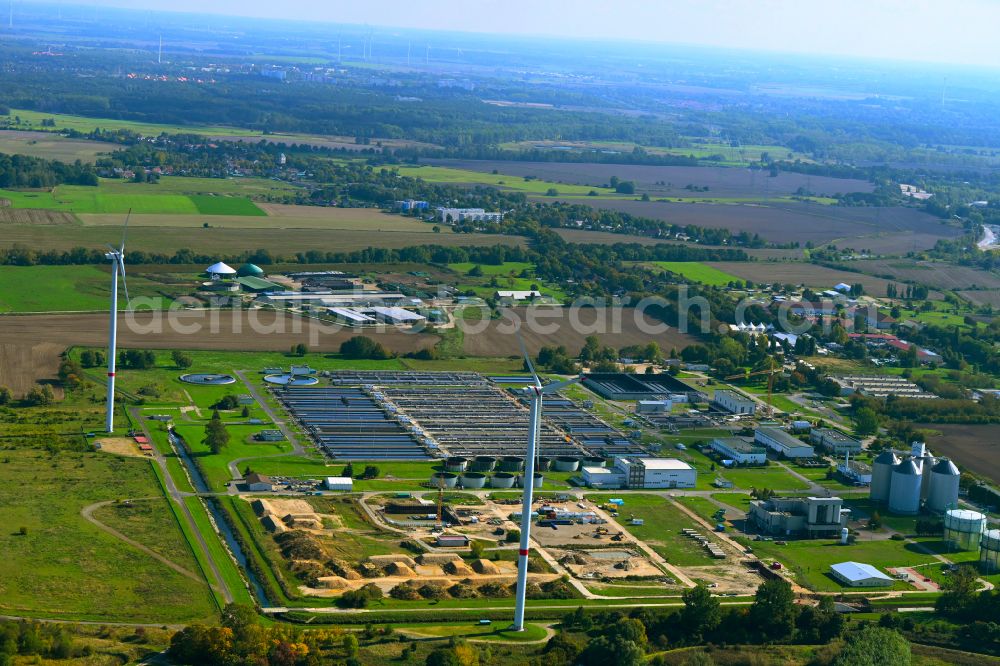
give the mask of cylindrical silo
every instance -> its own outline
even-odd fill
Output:
[[[872,467],[872,480],[870,486],[870,497],[872,501],[884,503],[888,502],[890,492],[892,471],[900,462],[898,457],[890,449],[883,452],[875,458]]]
[[[435,487],[442,486],[446,488],[455,488],[458,481],[458,475],[450,472],[440,472],[432,475],[431,480],[431,485]]]
[[[606,459],[598,456],[588,457],[584,459],[584,464],[587,466],[598,467],[602,467],[602,468],[606,466]]]
[[[492,471],[496,463],[496,459],[491,456],[476,456],[471,465],[471,470],[479,472],[487,472]]]
[[[477,489],[485,487],[487,478],[485,474],[480,472],[467,472],[461,475],[461,484],[463,488],[470,489]]]
[[[536,458],[536,470],[543,471],[548,470],[551,464],[551,459],[548,457],[541,456]]]
[[[986,532],[982,535],[980,546],[980,556],[979,560],[981,573],[991,574],[1000,572],[1000,529],[994,529]]]
[[[493,488],[513,488],[514,485],[517,478],[514,474],[507,472],[498,472],[492,476],[490,480],[490,486]]]
[[[533,487],[537,489],[542,487],[544,478],[543,474],[539,473],[534,473],[534,482]],[[525,478],[523,474],[518,477],[518,481],[519,485],[523,488],[525,484]]]
[[[927,507],[932,511],[942,512],[957,506],[959,490],[960,473],[956,466],[948,459],[940,459],[930,470],[930,474],[928,475],[925,468],[925,475],[930,477],[929,490],[927,497]]]
[[[919,512],[921,496],[921,476],[916,462],[908,458],[895,467],[892,472],[888,506],[890,512],[903,515],[914,515]]]
[[[515,456],[504,456],[499,463],[499,470],[505,472],[520,472],[523,462],[523,458]]]
[[[975,550],[979,547],[986,524],[986,517],[981,513],[969,510],[953,509],[946,512],[944,518],[944,540],[950,549],[967,551]]]
[[[578,470],[580,463],[579,458],[568,456],[561,456],[556,458],[552,464],[552,468],[556,471],[563,472],[570,472]]]
[[[455,457],[450,457],[445,460],[444,467],[447,472],[464,472],[468,464],[468,459],[463,457]]]
[[[938,460],[928,452],[925,451],[925,454],[916,461],[921,474],[921,499],[926,500],[929,495],[931,483],[931,472]]]

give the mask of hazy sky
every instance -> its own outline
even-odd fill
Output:
[[[161,10],[201,12],[447,30],[592,38],[629,39],[755,49],[975,64],[1000,67],[1000,41],[996,37],[1000,19],[1000,0],[350,0],[170,0],[94,0],[101,4]]]

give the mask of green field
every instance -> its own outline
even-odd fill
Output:
[[[109,130],[126,130],[149,136],[156,136],[162,133],[197,133],[205,135],[234,136],[260,136],[260,132],[229,127],[192,125],[188,126],[150,123],[100,118],[93,118],[72,115],[42,112],[20,109],[11,109],[6,119],[15,129],[42,129],[42,119],[50,119],[55,121],[55,127],[47,130],[59,130],[70,129],[85,133],[91,132],[96,129]],[[14,124],[15,118],[20,118],[20,124]]]
[[[0,197],[9,201],[11,207],[21,209],[42,209],[84,214],[124,214],[131,210],[134,214],[200,215],[251,215],[262,216],[267,214],[247,199],[227,196],[189,195],[170,192],[169,188],[162,190],[153,190],[157,185],[143,184],[133,188],[119,182],[103,180],[98,187],[60,185],[50,190],[0,190]]]
[[[735,281],[743,281],[737,277],[699,262],[658,261],[660,262],[650,262],[653,266],[681,276],[690,281],[697,282],[711,286],[725,286]]]
[[[110,271],[100,267],[86,265],[70,266],[0,266],[0,312],[28,312],[105,310],[109,307],[110,285]],[[166,285],[139,275],[131,275],[128,279],[129,294],[132,298],[141,297],[157,298],[165,293],[179,295],[187,291],[175,285]],[[127,308],[124,292],[119,290],[119,309]]]
[[[432,183],[459,183],[485,185],[538,196],[546,195],[551,189],[555,189],[559,196],[582,196],[590,199],[634,199],[636,195],[620,195],[609,189],[594,186],[560,183],[536,179],[527,180],[524,177],[445,167],[425,166],[415,167],[398,167],[398,175],[422,179]],[[597,196],[587,196],[596,191]]]
[[[99,155],[113,151],[118,147],[114,144],[80,139],[73,139],[49,132],[17,131],[0,131],[0,153],[28,155],[40,158],[71,163],[77,160],[93,163]]]
[[[0,465],[0,504],[3,508],[4,528],[0,533],[0,613],[83,620],[141,622],[188,622],[209,617],[217,609],[207,585],[186,577],[88,522],[79,514],[83,508],[96,502],[127,498],[153,497],[162,502],[161,490],[148,461],[97,453],[79,454],[64,452],[56,457],[35,450],[7,450]],[[184,552],[184,538],[170,512],[164,511],[110,518],[116,527],[132,530],[137,539],[150,538],[149,546],[197,572],[188,553]]]

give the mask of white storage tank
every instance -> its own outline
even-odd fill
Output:
[[[929,475],[925,471],[925,475],[930,477],[929,490],[927,497],[927,507],[932,511],[942,512],[957,506],[959,491],[960,473],[956,466],[948,459],[944,458],[937,462],[930,470]]]
[[[988,574],[1000,572],[1000,529],[994,529],[986,532],[982,535],[980,546],[980,555],[979,562],[981,572]]]
[[[899,464],[900,460],[891,449],[883,452],[875,458],[872,467],[872,480],[870,486],[870,497],[872,501],[883,503],[888,502],[890,492],[892,471]]]
[[[979,547],[986,524],[986,517],[981,513],[971,510],[953,509],[946,512],[944,518],[944,540],[950,548],[964,551],[975,550]]]
[[[921,476],[917,463],[912,459],[906,459],[893,469],[891,477],[891,484],[888,504],[890,512],[903,515],[914,515],[919,512],[921,496]]]
[[[479,472],[470,472],[462,473],[460,479],[462,487],[468,489],[479,489],[485,487],[487,480],[486,474]]]
[[[432,475],[431,482],[432,487],[436,488],[440,487],[449,488],[456,488],[459,479],[458,474],[449,472],[439,472]]]
[[[493,488],[513,488],[517,477],[516,475],[508,472],[498,472],[491,477],[490,482],[490,486]]]

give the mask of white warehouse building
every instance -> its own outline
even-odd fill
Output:
[[[737,415],[754,415],[757,403],[752,399],[742,395],[736,391],[726,390],[717,390],[714,394],[712,405],[718,408]]]
[[[741,465],[764,465],[767,461],[767,452],[764,447],[755,445],[753,441],[748,438],[735,437],[713,438],[710,447],[725,458]]]
[[[695,488],[697,471],[686,462],[673,458],[625,457],[614,457],[612,468],[586,466],[582,468],[582,475],[585,482],[589,487],[640,488]]]
[[[755,432],[755,441],[787,458],[809,458],[815,456],[815,449],[810,445],[805,443],[778,427],[760,427]]]

